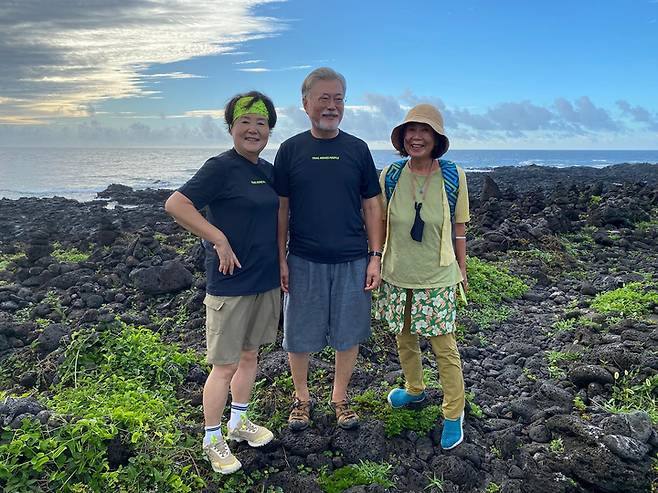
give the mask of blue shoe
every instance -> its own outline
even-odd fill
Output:
[[[460,417],[460,418],[452,420],[448,419],[444,419],[444,425],[441,438],[441,447],[445,450],[449,450],[454,448],[462,442],[464,438],[463,429],[464,412]]]
[[[425,400],[426,394],[424,391],[416,395],[408,393],[405,389],[397,388],[390,391],[387,397],[387,399],[392,408],[401,408],[411,404],[419,403]]]

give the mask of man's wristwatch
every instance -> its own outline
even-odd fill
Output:
[[[382,257],[382,252],[380,251],[369,251],[368,254],[369,257]]]

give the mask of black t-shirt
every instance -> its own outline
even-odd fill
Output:
[[[342,131],[333,139],[316,139],[309,130],[284,141],[276,155],[274,170],[274,186],[280,196],[289,197],[290,209],[290,234],[289,253],[317,263],[342,263],[367,256],[367,240],[362,213],[362,199],[375,197],[381,192],[373,159],[365,142]]]
[[[207,220],[225,234],[242,267],[234,271],[233,275],[223,275],[218,269],[218,258],[211,243],[204,241],[206,256],[207,293],[220,296],[239,296],[263,293],[280,285],[277,241],[276,236],[278,205],[278,197],[271,185],[272,179],[272,165],[261,158],[255,165],[232,149],[206,161],[196,174],[186,183],[178,191],[191,200],[197,209],[208,208]]]

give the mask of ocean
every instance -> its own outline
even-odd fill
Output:
[[[211,156],[221,153],[224,149],[198,148],[0,148],[0,198],[39,197],[61,196],[82,201],[93,200],[97,193],[113,183],[120,183],[137,189],[148,188],[176,188],[182,184]],[[581,166],[602,167],[614,164],[643,162],[658,163],[658,150],[451,150],[445,156],[471,171],[486,171],[499,166],[521,166],[531,164],[560,167]],[[391,150],[373,150],[372,154],[378,168],[382,168],[399,157]],[[268,148],[261,156],[272,162],[276,151]]]

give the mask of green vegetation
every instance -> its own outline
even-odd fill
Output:
[[[241,470],[221,479],[221,484],[217,490],[211,490],[220,493],[251,493],[255,492],[264,493],[284,493],[280,487],[269,486],[267,489],[259,485],[265,479],[279,470],[271,467],[263,471],[256,470],[248,474]]]
[[[199,358],[192,352],[180,352],[176,347],[162,342],[159,335],[145,329],[117,323],[103,334],[90,331],[75,333],[59,369],[59,383],[53,388],[55,396],[46,403],[58,416],[65,415],[74,417],[69,421],[61,420],[61,426],[53,427],[26,420],[19,430],[3,430],[0,448],[0,479],[10,491],[56,491],[61,492],[120,491],[124,492],[151,491],[191,492],[200,489],[205,483],[196,467],[197,438],[183,433],[182,428],[189,423],[192,409],[175,397],[175,390],[182,382],[191,364]],[[111,469],[107,455],[109,440],[128,452],[130,460]]]
[[[560,332],[568,332],[573,330],[579,327],[583,327],[596,328],[600,325],[587,318],[582,316],[580,316],[575,318],[559,320],[555,322],[552,326],[553,331],[549,332],[552,334]]]
[[[586,405],[581,396],[578,395],[574,397],[573,401],[573,405],[575,409],[582,413],[582,412],[586,411],[587,406]]]
[[[21,252],[12,254],[6,253],[0,253],[0,271],[6,270],[10,263],[11,263],[26,257],[25,253]]]
[[[400,435],[404,430],[409,430],[424,434],[428,433],[431,428],[437,423],[438,419],[442,414],[441,408],[437,405],[429,405],[419,410],[409,409],[393,409],[389,406],[385,404],[386,400],[386,396],[371,389],[353,398],[356,411],[364,414],[368,414],[382,421],[384,425],[386,435],[390,437]]]
[[[601,203],[602,199],[602,197],[598,195],[592,195],[589,200],[589,202],[590,206],[595,207],[596,207]]]
[[[425,490],[436,491],[440,493],[443,493],[444,489],[444,480],[443,476],[439,477],[436,476],[436,473],[432,473],[432,476],[427,475],[426,477],[428,481],[428,485],[424,488]]]
[[[548,370],[550,378],[557,379],[564,378],[566,374],[563,369],[559,367],[559,363],[563,361],[574,361],[580,359],[580,354],[575,352],[551,351],[547,353],[547,358],[549,362]]]
[[[474,303],[484,306],[488,306],[501,301],[506,298],[511,299],[520,297],[528,290],[528,286],[520,279],[512,275],[507,271],[496,267],[491,263],[481,260],[476,257],[469,257],[467,261],[467,266],[469,285],[469,300]]]
[[[318,481],[319,484],[326,493],[339,493],[353,486],[362,485],[378,484],[385,488],[391,488],[394,484],[389,478],[391,465],[386,463],[379,463],[368,461],[362,461],[358,464],[349,465],[338,469],[329,474],[325,472],[321,472]]]
[[[490,482],[487,486],[485,490],[485,493],[499,493],[501,490],[501,486],[493,482]]]
[[[90,253],[80,251],[80,250],[74,247],[66,249],[65,250],[59,242],[55,242],[53,245],[53,251],[51,255],[55,259],[60,262],[68,262],[73,263],[82,262],[86,261],[89,257]]]
[[[631,282],[620,288],[597,295],[590,306],[601,313],[619,313],[622,317],[637,318],[641,318],[650,313],[652,306],[658,305],[658,284],[649,282],[645,283],[637,282]]]
[[[561,236],[560,241],[566,253],[580,264],[583,258],[589,258],[595,245],[592,234],[596,231],[596,227],[592,226],[583,227],[578,233],[565,234]]]
[[[648,413],[653,423],[658,425],[658,374],[652,376],[642,381],[637,378],[637,371],[629,372],[627,369],[622,376],[615,372],[615,383],[612,390],[612,395],[610,399],[603,404],[603,408],[612,413],[630,413],[636,411],[644,411]]]
[[[291,376],[279,375],[273,383],[266,379],[259,380],[255,383],[248,412],[249,418],[276,433],[287,424],[288,413],[290,412],[291,396],[293,386]]]
[[[536,248],[526,250],[510,250],[507,252],[509,256],[518,259],[538,260],[547,265],[552,265],[557,264],[558,260],[557,256],[553,253],[549,251],[540,250]]]
[[[493,324],[506,320],[511,314],[510,308],[500,304],[504,301],[520,297],[528,290],[528,286],[520,279],[512,275],[505,269],[499,268],[492,264],[474,257],[468,257],[467,262],[468,282],[469,280],[468,306],[460,306],[460,312],[485,329]]]
[[[181,233],[166,235],[161,232],[154,232],[153,238],[163,245],[169,246],[174,248],[177,254],[184,256],[189,252],[191,248],[200,243],[200,239],[193,234],[183,230]]]
[[[484,413],[479,405],[475,403],[475,393],[471,391],[465,394],[465,398],[470,408],[470,414],[476,418],[481,419],[484,417]]]
[[[562,437],[560,437],[550,441],[549,446],[551,452],[558,455],[564,453],[564,445]]]
[[[431,368],[423,368],[423,380],[425,384],[428,389],[440,389],[442,388],[440,383],[438,374],[438,370]]]
[[[537,381],[537,377],[538,378],[529,368],[525,367],[522,370],[523,375],[529,380],[534,382]]]

